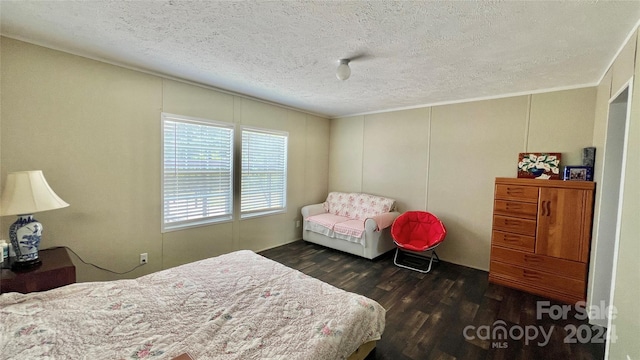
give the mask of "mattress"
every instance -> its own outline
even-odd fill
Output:
[[[74,284],[45,292],[25,294],[11,293],[0,295],[0,353],[3,359],[169,359],[188,352],[195,359],[345,359],[363,343],[380,339],[385,326],[385,311],[376,301],[337,288],[247,250],[243,250],[161,271],[135,279]]]

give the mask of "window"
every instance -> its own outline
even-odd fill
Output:
[[[242,162],[241,185],[241,217],[243,218],[260,215],[286,211],[287,171],[287,149],[288,133],[278,132],[249,128],[242,128]]]
[[[233,211],[233,146],[234,130],[233,125],[229,124],[162,113],[163,131],[163,219],[162,228],[163,232],[220,221],[231,220]]]

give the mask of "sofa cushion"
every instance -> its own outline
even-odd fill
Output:
[[[350,237],[361,238],[365,230],[364,224],[364,220],[350,220],[341,222],[335,224],[333,229],[336,234],[346,235]]]
[[[349,220],[347,217],[337,215],[329,213],[320,214],[311,216],[306,219],[308,221],[322,226],[328,229],[333,230],[336,223],[343,222]]]
[[[354,201],[355,203],[355,194],[338,192],[330,192],[328,195],[326,200],[323,205],[325,210],[329,213],[340,216],[350,217]]]
[[[366,194],[358,194],[355,201],[352,217],[356,219],[364,220],[367,218],[390,212],[395,202],[395,200],[383,197]]]
[[[323,206],[327,212],[336,215],[347,217],[351,219],[365,220],[367,218],[375,216],[384,213],[392,211],[395,204],[395,200],[383,197],[361,193],[352,193],[330,192]]]

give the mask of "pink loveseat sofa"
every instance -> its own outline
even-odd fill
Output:
[[[303,225],[303,240],[371,259],[395,248],[390,232],[390,226],[399,214],[395,209],[395,200],[379,196],[360,193],[331,192],[324,203],[309,205],[302,208]]]

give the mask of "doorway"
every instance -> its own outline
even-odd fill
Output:
[[[600,201],[598,223],[596,250],[592,251],[594,263],[592,281],[592,290],[589,304],[602,310],[608,309],[613,291],[612,286],[615,280],[614,270],[616,266],[620,223],[620,213],[624,173],[626,140],[630,111],[631,85],[631,80],[621,92],[610,100],[603,160],[603,174],[600,186]],[[608,313],[604,317],[592,318],[589,322],[608,328]]]

